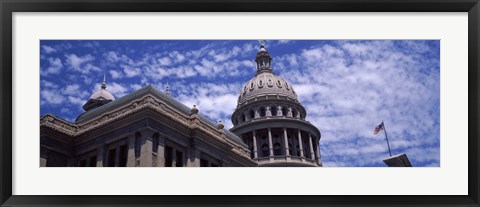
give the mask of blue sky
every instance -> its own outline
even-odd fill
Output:
[[[332,167],[337,166],[355,167],[360,166],[385,166],[382,160],[388,156],[388,150],[383,133],[373,136],[373,129],[384,120],[393,154],[407,153],[414,166],[440,166],[440,44],[439,40],[419,41],[389,41],[385,40],[369,41],[270,40],[266,40],[266,48],[273,57],[272,66],[275,73],[288,81],[293,85],[301,103],[307,110],[307,120],[320,129],[322,136],[320,143],[324,166]],[[98,91],[105,73],[107,77],[107,88],[117,99],[150,84],[163,92],[168,82],[173,97],[188,106],[197,105],[201,113],[215,121],[222,120],[229,129],[232,125],[229,117],[235,109],[238,96],[244,84],[255,75],[254,59],[260,45],[257,40],[211,41],[169,41],[157,40],[136,41],[128,40],[100,41],[41,40],[40,45],[40,115],[51,113],[67,120],[72,121],[83,112],[82,106],[94,91]]]

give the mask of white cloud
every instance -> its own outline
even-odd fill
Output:
[[[65,101],[65,99],[62,95],[58,93],[54,90],[42,90],[41,93],[41,98],[44,102],[45,103],[52,104],[56,105],[61,104]]]
[[[139,84],[130,84],[130,88],[131,88],[135,91],[140,89],[143,87]]]
[[[42,45],[42,48],[45,53],[48,54],[55,52],[56,52],[56,49],[52,47],[46,45]]]
[[[112,79],[119,79],[123,77],[123,73],[120,71],[113,70],[109,70],[110,76],[111,74]]]
[[[75,54],[68,54],[70,55],[65,55],[66,59],[66,61],[65,61],[68,66],[75,71],[80,72],[84,74],[89,74],[91,70],[92,71],[100,71],[100,68],[97,67],[90,63],[91,62],[96,59],[91,55],[89,54],[82,56],[78,56]]]
[[[158,60],[159,64],[163,66],[167,66],[171,64],[172,62],[170,58],[168,57],[164,57],[159,59]]]
[[[63,66],[62,62],[60,58],[55,58],[49,57],[48,60],[49,65],[48,65],[44,71],[42,67],[41,74],[41,75],[45,75],[44,76],[51,74],[59,74]]]
[[[127,94],[128,91],[129,93],[128,87],[127,87],[120,83],[112,82],[114,83],[108,84],[107,85],[107,90],[112,93],[115,97],[119,98]]]
[[[141,73],[141,72],[140,68],[135,68],[128,66],[125,65],[121,67],[123,67],[123,72],[125,73],[126,77],[132,78],[131,77],[139,76]]]
[[[78,84],[70,84],[72,85],[68,85],[64,88],[63,93],[63,94],[70,95],[78,94],[78,89],[79,91],[80,87]]]

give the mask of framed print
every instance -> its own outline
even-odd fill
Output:
[[[52,205],[113,206],[119,205],[186,206],[206,205],[267,206],[274,205],[303,206],[428,205],[479,206],[479,147],[476,125],[478,117],[478,0],[457,2],[448,0],[403,2],[393,1],[258,1],[254,2],[182,1],[90,1],[90,2],[2,1],[1,66],[1,199],[2,206],[48,206]]]

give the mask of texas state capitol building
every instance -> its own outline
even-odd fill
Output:
[[[187,107],[171,96],[168,87],[163,93],[150,85],[132,93],[117,99],[107,90],[107,85],[104,79],[100,90],[94,93],[83,106],[85,112],[77,117],[74,123],[70,122],[51,114],[46,114],[40,118],[40,166],[45,167],[213,167],[226,167],[309,166],[318,167],[322,166],[319,144],[321,136],[320,131],[306,120],[306,111],[299,101],[292,85],[274,73],[271,66],[272,58],[262,43],[256,56],[257,70],[255,76],[245,84],[240,93],[236,108],[231,117],[234,127],[228,131],[221,122],[213,123],[202,115],[196,107]]]

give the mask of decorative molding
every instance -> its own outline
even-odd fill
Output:
[[[149,94],[138,99],[134,100],[129,104],[114,110],[106,112],[93,119],[81,124],[74,124],[53,115],[47,114],[41,118],[40,125],[42,127],[47,127],[73,137],[77,136],[101,127],[130,115],[146,109],[151,109],[175,122],[192,130],[196,129],[223,143],[227,143],[230,148],[240,156],[249,158],[250,152],[240,145],[227,138],[225,134],[219,130],[214,126],[199,118],[197,114],[186,115],[173,109],[160,100]]]

